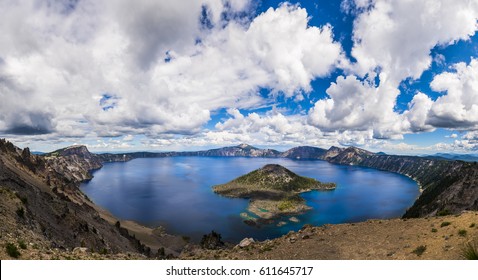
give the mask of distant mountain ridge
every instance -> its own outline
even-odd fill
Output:
[[[423,156],[423,157],[435,159],[442,159],[455,160],[459,160],[473,162],[477,162],[478,160],[478,155],[474,154],[461,154],[443,153],[437,153],[433,155],[427,155]]]
[[[308,146],[300,146],[288,150],[279,154],[281,157],[297,159],[322,159],[327,152],[327,150],[320,148]]]
[[[415,156],[405,156],[389,155],[382,153],[375,153],[355,147],[340,148],[332,146],[328,149],[306,146],[296,147],[283,152],[271,149],[260,149],[247,144],[208,150],[191,152],[140,152],[120,154],[100,154],[86,153],[84,148],[74,148],[58,150],[57,152],[66,155],[74,165],[80,166],[85,165],[89,170],[105,162],[126,161],[137,158],[185,156],[232,157],[261,157],[280,158],[324,160],[335,164],[363,166],[397,173],[410,177],[419,183],[423,192],[410,209],[405,213],[403,217],[420,217],[432,215],[439,213],[458,213],[464,210],[478,210],[478,164],[474,163],[438,158],[427,158]],[[44,156],[51,156],[51,152]],[[80,161],[83,156],[85,161]]]
[[[247,144],[241,144],[236,146],[213,149],[204,151],[192,152],[179,152],[178,155],[185,155],[210,156],[229,156],[236,157],[240,156],[247,157],[277,157],[281,154],[279,151],[271,149],[260,149]]]

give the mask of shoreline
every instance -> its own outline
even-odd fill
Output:
[[[143,225],[138,222],[131,220],[123,220],[119,219],[107,210],[92,202],[89,201],[85,202],[99,213],[100,217],[107,221],[110,225],[115,226],[117,222],[120,222],[120,227],[126,229],[131,236],[133,236],[146,246],[150,248],[153,253],[157,252],[160,248],[164,248],[166,255],[171,254],[174,256],[179,256],[183,248],[188,244],[183,237],[170,234],[161,228],[154,228]]]
[[[282,217],[295,218],[295,216],[304,214],[314,208],[307,205],[305,200],[295,205],[294,209],[290,209],[286,211],[273,211],[260,206],[272,202],[269,200],[259,200],[249,199],[247,208],[242,212],[238,214],[244,223],[253,226],[263,224],[272,224]],[[160,236],[154,233],[155,229],[149,226],[144,225],[134,220],[122,220],[116,217],[107,210],[98,205],[91,203],[94,208],[111,224],[114,225],[116,221],[120,221],[122,227],[126,228],[130,234],[134,235],[142,242],[153,250],[164,247]],[[358,166],[356,167],[367,168],[379,171],[390,172],[399,175],[403,175],[413,180],[418,186],[420,194],[424,191],[421,184],[414,178],[407,174],[403,174],[375,168]],[[297,195],[304,193],[315,191],[333,191],[336,187],[329,187],[326,185],[336,183],[323,183],[326,188],[318,189],[309,189],[298,192]],[[116,163],[125,163],[138,158],[132,158],[125,161],[111,161],[103,162],[103,164]],[[342,164],[332,163],[323,159],[307,159],[311,161],[324,161],[334,165],[345,166]],[[164,229],[163,235],[183,239],[183,237],[174,235],[167,233],[167,229]],[[94,173],[102,168],[102,167],[90,171],[93,178],[84,181],[88,181],[94,179]],[[230,198],[234,198],[247,199],[249,198],[238,197],[224,196]],[[186,156],[189,157],[211,157],[209,156]],[[280,222],[276,225],[279,227],[284,225]],[[185,157],[185,155],[179,155],[174,157]],[[294,161],[298,159],[285,158]],[[402,214],[395,218],[399,218],[403,216]],[[223,156],[221,157],[229,158],[229,156]],[[213,190],[214,193],[221,195]],[[251,159],[256,157],[247,157]],[[267,157],[258,157],[262,159]],[[348,223],[339,223],[343,225]],[[252,214],[258,217],[251,216]],[[85,195],[80,189],[81,193]]]

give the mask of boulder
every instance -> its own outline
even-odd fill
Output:
[[[255,242],[253,238],[245,238],[239,243],[239,247],[244,248],[244,247],[248,247],[249,246]]]
[[[83,254],[87,253],[89,249],[85,247],[76,247],[73,249],[73,253],[76,254]]]

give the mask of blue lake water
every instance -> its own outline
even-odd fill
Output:
[[[225,157],[169,157],[137,159],[127,162],[105,164],[103,168],[95,172],[92,180],[82,184],[81,188],[93,201],[121,219],[133,220],[148,226],[164,226],[169,233],[188,236],[196,241],[212,230],[219,232],[225,241],[236,242],[245,237],[251,237],[261,240],[278,237],[292,230],[298,230],[305,224],[317,225],[364,221],[368,219],[400,217],[413,203],[419,194],[418,186],[414,181],[405,176],[373,169],[350,166],[336,165],[323,161],[258,158]],[[288,223],[281,227],[274,225],[249,226],[244,223],[239,213],[245,212],[248,204],[247,199],[234,199],[222,197],[213,193],[211,187],[217,184],[225,183],[239,176],[270,163],[281,164],[299,175],[311,177],[323,182],[334,182],[338,187],[333,191],[317,191],[301,194],[313,209],[302,215],[295,216],[301,221],[297,223],[289,222],[287,218],[282,219]]]

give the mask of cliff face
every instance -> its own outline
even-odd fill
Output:
[[[178,155],[186,155],[207,156],[215,156],[238,157],[276,157],[280,155],[280,152],[270,149],[259,149],[255,147],[245,144],[240,145],[231,147],[226,147],[217,149],[213,149],[205,151],[193,152],[178,153]]]
[[[340,148],[333,146],[329,148],[321,158],[318,159],[328,160],[336,156],[344,150],[343,148]]]
[[[366,160],[374,156],[375,154],[365,150],[354,147],[349,147],[345,149],[341,149],[334,147],[329,154],[327,152],[327,158],[323,158],[332,162],[339,163],[343,163],[351,165],[357,164]]]
[[[50,168],[58,174],[70,181],[78,183],[93,178],[89,172],[89,171],[101,168],[102,166],[102,160],[98,155],[90,153],[85,146],[72,146],[49,153],[42,156],[47,162],[48,167]]]
[[[88,200],[78,189],[78,182],[87,168],[99,166],[94,157],[85,148],[81,147],[63,151],[66,156],[58,156],[42,157],[30,154],[28,148],[21,150],[4,140],[0,139],[0,215],[1,219],[0,230],[4,233],[0,237],[2,243],[11,242],[16,239],[20,239],[28,243],[40,244],[51,249],[70,250],[76,247],[86,247],[93,251],[100,252],[137,252],[141,249],[136,240],[101,218],[99,214]],[[73,173],[69,176],[68,170]]]
[[[148,153],[137,153],[139,155],[133,155],[136,153],[115,154],[106,153],[104,154],[96,154],[97,158],[99,159],[101,163],[114,162],[124,162],[129,161],[135,158],[145,157],[147,156],[143,155]]]
[[[296,159],[319,159],[323,157],[326,154],[327,150],[319,148],[307,146],[299,146],[301,147],[296,147],[288,150],[280,154],[280,158],[281,157]]]
[[[404,217],[418,217],[434,215],[439,212],[446,213],[457,213],[463,210],[478,210],[478,164],[459,161],[438,160],[409,156],[378,155],[355,148],[349,148],[344,150],[336,156],[328,160],[329,162],[339,164],[363,166],[397,173],[411,177],[421,185],[423,192],[414,204],[404,215]]]

